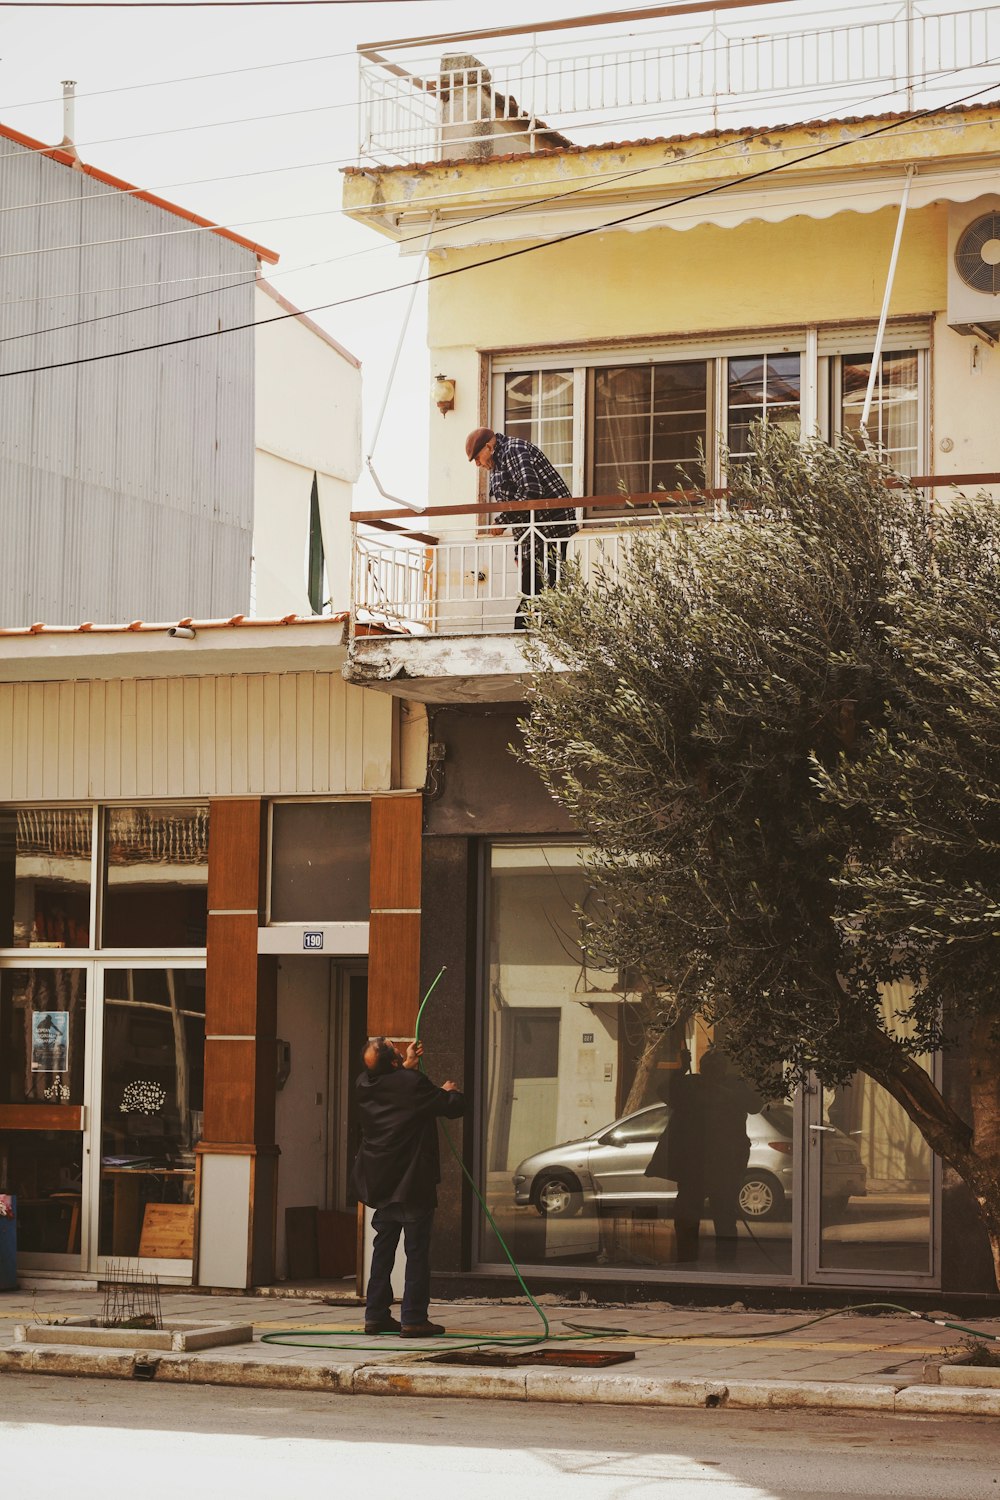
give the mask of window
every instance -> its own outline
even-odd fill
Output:
[[[35,948],[87,948],[90,944],[91,870],[93,811],[89,808],[0,809],[0,947]]]
[[[313,803],[275,803],[272,808],[270,921],[275,922],[368,922],[370,911],[369,877],[371,812],[369,801]]]
[[[783,427],[798,437],[800,429],[801,377],[801,357],[797,354],[766,354],[747,358],[728,359],[728,421],[727,438],[730,458],[735,461],[747,456],[751,427],[755,420]]]
[[[918,351],[910,349],[883,353],[879,362],[868,425],[868,434],[873,444],[883,451],[890,464],[901,473],[915,475],[921,470],[920,356]],[[872,353],[843,355],[840,361],[840,430],[860,442],[860,425],[872,364]]]
[[[169,948],[205,946],[207,926],[208,807],[171,805],[162,807],[115,807],[107,810],[104,861],[105,880],[102,945],[107,948]]]
[[[725,484],[724,447],[737,461],[746,455],[753,421],[779,425],[794,434],[807,430],[835,442],[842,433],[857,433],[871,362],[871,351],[875,330],[860,326],[793,331],[768,343],[748,336],[719,346],[624,354],[612,364],[598,358],[554,356],[551,369],[538,357],[527,368],[498,360],[493,368],[493,421],[510,435],[528,438],[543,449],[577,496],[639,495],[701,482],[703,450],[709,485]],[[922,320],[890,324],[877,378],[868,432],[900,472],[920,473],[925,460],[925,394],[929,329]]]
[[[508,436],[526,439],[542,449],[572,492],[573,486],[574,415],[574,380],[572,370],[533,371],[511,372],[503,378],[503,430]]]
[[[594,431],[591,494],[637,494],[689,486],[699,461],[699,450],[707,448],[708,424],[708,363],[704,360],[650,365],[626,365],[595,370],[593,384]],[[692,471],[686,479],[684,466]]]

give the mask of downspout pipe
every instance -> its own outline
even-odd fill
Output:
[[[894,241],[891,256],[866,393],[861,416],[860,431],[866,448],[871,448],[868,426],[881,357],[887,320],[912,181],[916,169],[913,163],[907,166],[900,204]]]
[[[432,236],[436,226],[437,210],[432,213],[422,252],[418,273],[413,282],[399,337],[366,461],[366,466],[379,494],[386,500],[400,505],[412,512],[421,512],[427,507],[388,493],[383,487],[374,466],[373,458],[380,434],[418,289],[423,281]]]

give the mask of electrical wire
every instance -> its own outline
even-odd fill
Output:
[[[664,203],[659,203],[620,217],[509,251],[493,257],[440,271],[425,279],[428,284],[483,268],[496,266],[510,260],[569,243],[637,221],[652,214],[753,182],[887,133],[938,111],[930,107],[910,115],[900,116],[868,132],[862,132],[848,140],[837,141],[788,161],[784,161],[725,183],[715,184]],[[124,350],[117,350],[0,373],[0,379],[84,365],[199,341],[253,328],[261,328],[293,317],[306,316],[388,295],[396,291],[412,289],[414,282],[406,282],[387,288],[380,288],[270,318],[161,341]],[[997,86],[992,83],[955,99],[950,107],[981,95]]]

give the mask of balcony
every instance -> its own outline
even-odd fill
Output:
[[[791,0],[729,0],[717,10],[700,1],[542,23],[534,29],[503,27],[366,44],[359,48],[360,80],[359,164],[384,166],[442,160],[485,160],[505,154],[764,124],[790,125],[824,116],[875,114],[940,106],[990,82],[988,68],[1000,51],[1000,7],[952,0],[854,0],[831,14],[818,6],[807,11]]]

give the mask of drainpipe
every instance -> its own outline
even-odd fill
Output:
[[[916,168],[911,163],[907,167],[885,290],[860,425],[861,434],[866,447],[871,447],[867,426],[871,411],[876,380],[878,375],[885,330],[904,225],[906,216],[911,185]]]

